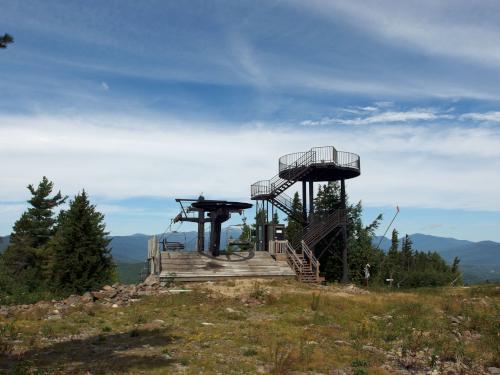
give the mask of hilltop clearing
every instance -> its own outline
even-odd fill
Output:
[[[305,285],[292,281],[241,279],[236,280],[178,285],[157,284],[153,280],[137,286],[113,285],[83,296],[73,296],[63,301],[41,302],[34,305],[13,306],[0,308],[0,370],[6,373],[83,374],[117,373],[122,374],[260,373],[297,374],[500,374],[500,285],[453,288],[422,289],[407,291],[364,290],[354,286],[330,286]]]

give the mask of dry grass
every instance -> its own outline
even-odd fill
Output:
[[[407,293],[380,291],[363,294],[345,288],[302,285],[292,281],[236,280],[231,282],[192,284],[195,292],[146,298],[129,307],[111,308],[98,305],[85,309],[71,309],[59,320],[46,320],[46,311],[35,311],[8,318],[0,318],[0,372],[72,374],[85,373],[161,374],[170,373],[268,373],[285,374],[291,371],[311,371],[329,373],[336,369],[346,369],[355,374],[388,374],[382,366],[389,363],[393,367],[416,369],[423,363],[438,370],[443,361],[465,363],[470,369],[488,366],[500,366],[500,288],[495,286],[470,288],[419,290]]]

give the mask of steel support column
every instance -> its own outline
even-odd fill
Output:
[[[302,198],[303,212],[303,216],[304,222],[307,222],[307,202],[306,185],[306,181],[302,181]]]
[[[310,220],[312,220],[312,216],[314,213],[314,188],[313,181],[309,181],[309,210]]]
[[[204,252],[204,232],[205,212],[203,209],[199,209],[198,214],[198,231],[197,250],[199,253]]]
[[[342,240],[343,244],[342,259],[343,272],[342,275],[342,283],[346,283],[349,281],[348,268],[348,260],[347,237],[347,221],[343,223],[342,234]],[[346,210],[346,200],[345,185],[345,181],[343,178],[341,181],[341,209]]]

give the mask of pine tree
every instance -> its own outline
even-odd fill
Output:
[[[388,251],[388,254],[397,254],[399,245],[399,237],[398,239],[399,234],[397,230],[395,229],[393,229],[391,239],[391,245]]]
[[[96,210],[94,205],[90,204],[86,191],[81,192],[70,203],[69,209],[60,213],[58,220],[58,229],[48,246],[51,253],[50,275],[53,288],[66,293],[77,293],[100,288],[105,284],[113,281],[115,269],[108,246],[110,241],[105,230],[104,216]]]
[[[2,257],[4,268],[11,276],[17,285],[25,285],[28,292],[42,287],[44,278],[42,270],[46,257],[45,247],[50,238],[55,232],[56,219],[54,219],[54,209],[65,202],[66,198],[62,196],[60,191],[50,198],[53,188],[53,183],[44,176],[36,189],[31,184],[27,187],[32,196],[28,202],[30,206],[15,223],[10,238],[10,243]]]
[[[278,213],[276,212],[274,212],[272,216],[272,224],[279,224],[279,220]]]
[[[286,237],[293,246],[297,246],[299,244],[303,234],[302,224],[295,220],[292,216],[288,216],[288,223],[286,229]],[[302,216],[302,203],[298,192],[295,192],[294,196],[292,200],[292,209],[294,216]]]

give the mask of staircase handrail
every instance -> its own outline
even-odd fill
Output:
[[[302,253],[308,258],[312,269],[315,273],[316,274],[316,278],[319,278],[320,263],[311,250],[305,242],[304,240],[301,240]]]
[[[303,270],[303,264],[301,260],[297,255],[295,251],[289,242],[287,241],[286,251],[287,259],[287,260],[290,265],[296,272],[299,276],[302,274]]]
[[[306,232],[302,239],[308,244],[311,245],[311,241],[329,229],[338,225],[346,220],[347,209],[336,209],[320,221],[314,221],[306,228]]]

